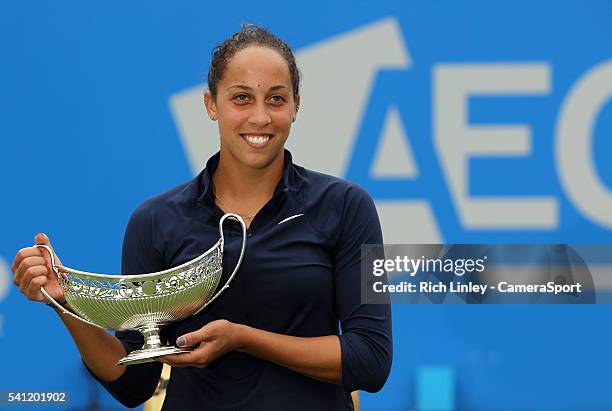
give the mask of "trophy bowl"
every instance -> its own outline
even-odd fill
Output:
[[[42,286],[40,291],[54,306],[63,312],[83,322],[105,330],[137,330],[143,334],[145,341],[143,347],[120,359],[117,364],[134,364],[153,361],[160,356],[185,352],[190,349],[162,345],[159,335],[160,327],[166,324],[184,319],[199,312],[215,300],[229,285],[239,268],[243,258],[246,245],[246,226],[239,215],[229,213],[224,215],[219,222],[220,239],[209,249],[197,257],[179,266],[155,273],[131,275],[114,275],[90,273],[73,269],[55,264],[54,252],[46,245],[37,245],[50,253],[52,267],[64,292],[65,299],[70,310],[57,303]],[[215,293],[221,279],[224,241],[223,223],[228,218],[236,219],[242,227],[242,242],[240,254],[236,266],[223,286]]]

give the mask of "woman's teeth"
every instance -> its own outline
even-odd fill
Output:
[[[270,137],[268,136],[263,136],[245,135],[244,137],[249,143],[257,145],[262,145],[268,142],[268,141]]]

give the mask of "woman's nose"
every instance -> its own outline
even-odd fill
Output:
[[[250,123],[259,127],[263,127],[267,125],[271,122],[271,118],[264,104],[255,104],[248,119],[249,123]]]

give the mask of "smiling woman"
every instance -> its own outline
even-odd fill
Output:
[[[211,119],[218,120],[221,150],[219,167],[213,178],[216,188],[215,195],[234,212],[247,217],[247,224],[251,223],[249,216],[254,215],[269,198],[282,172],[284,165],[284,146],[299,107],[299,96],[294,93],[291,72],[284,57],[276,51],[265,46],[255,45],[237,51],[225,67],[225,75],[216,83],[210,83],[209,89],[205,93],[205,105]],[[247,184],[236,186],[233,182],[247,176],[257,181],[257,185]]]
[[[231,37],[216,49],[208,76],[209,87],[204,96],[207,112],[213,121],[218,120],[221,150],[219,166],[213,178],[216,197],[223,207],[243,216],[248,224],[263,205],[268,201],[284,167],[284,146],[299,108],[299,73],[291,50],[281,41],[268,32],[253,26],[247,26],[244,30]],[[255,184],[245,182],[244,176],[250,176]],[[246,183],[239,186],[233,183],[239,179]]]
[[[224,213],[240,214],[248,225],[247,249],[239,271],[229,288],[202,312],[167,326],[161,333],[165,342],[195,349],[187,353],[161,357],[160,361],[173,367],[163,406],[164,410],[328,410],[352,410],[352,390],[380,391],[390,371],[392,354],[390,306],[362,304],[360,297],[360,245],[383,243],[380,225],[372,199],[362,188],[340,179],[308,170],[293,163],[291,154],[284,148],[299,107],[299,74],[292,51],[282,40],[258,26],[246,26],[215,49],[209,73],[209,89],[204,92],[204,103],[211,120],[218,122],[220,149],[196,178],[146,201],[134,211],[126,230],[123,247],[122,270],[125,275],[163,271],[194,259],[218,240],[217,226]],[[123,366],[115,365],[118,359],[143,345],[142,335],[134,331],[118,331],[114,336],[77,321],[58,311],[74,340],[87,367],[112,395],[127,406],[137,406],[153,395],[162,370],[160,362]],[[31,300],[42,301],[41,284],[59,301],[65,300],[46,254],[33,247],[21,249],[13,262],[14,281]],[[237,224],[225,230],[224,277],[238,258],[242,234]],[[48,238],[39,233],[35,243],[51,246]]]

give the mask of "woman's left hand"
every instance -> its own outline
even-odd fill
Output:
[[[205,367],[218,358],[227,353],[235,350],[240,347],[239,325],[225,320],[216,320],[207,324],[198,330],[184,335],[177,339],[177,346],[182,347],[195,346],[193,345],[200,345],[192,351],[185,353],[162,356],[158,360],[173,367],[194,367],[201,368]]]

